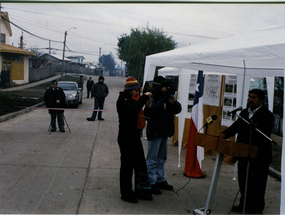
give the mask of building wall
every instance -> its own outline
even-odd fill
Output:
[[[6,44],[9,44],[10,46],[10,39],[9,32],[4,23],[2,21],[1,24],[1,34],[5,34],[6,36]]]
[[[40,68],[29,68],[29,82],[33,82],[37,81],[54,76],[57,75],[54,73],[58,70],[60,70],[60,67],[56,65],[52,65],[48,66]]]

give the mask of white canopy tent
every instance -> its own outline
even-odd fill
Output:
[[[156,67],[171,67],[176,68],[172,75],[179,75],[179,100],[182,105],[183,109],[179,116],[179,158],[180,156],[181,142],[183,133],[184,121],[187,114],[187,102],[190,74],[197,74],[199,70],[203,70],[205,74],[214,74],[237,75],[237,106],[245,107],[251,78],[254,77],[266,77],[267,79],[269,105],[269,109],[273,110],[274,81],[274,77],[280,77],[284,76],[285,50],[285,27],[271,29],[246,33],[195,45],[190,46],[152,55],[146,57],[146,61],[144,75],[144,81],[153,80]],[[285,215],[285,180],[281,181],[281,194],[280,213]],[[285,153],[282,153],[281,174],[282,180],[285,175]],[[282,151],[284,151],[284,139],[283,137]],[[167,72],[169,76],[172,72]],[[283,119],[283,129],[285,123]],[[180,159],[177,164],[180,165]]]

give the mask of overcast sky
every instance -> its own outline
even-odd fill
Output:
[[[200,4],[155,4],[151,3],[145,4],[103,4],[95,3],[89,4],[53,3],[1,3],[2,11],[8,12],[11,21],[22,28],[31,33],[47,40],[37,38],[23,31],[24,41],[28,49],[32,47],[41,48],[41,52],[48,52],[49,40],[51,40],[51,48],[56,49],[60,49],[55,53],[62,56],[63,43],[64,39],[64,32],[68,30],[67,37],[67,48],[65,56],[70,56],[81,55],[85,57],[85,62],[98,62],[99,52],[101,46],[101,54],[107,54],[112,53],[116,61],[119,62],[116,51],[118,38],[124,33],[129,34],[131,28],[145,27],[156,28],[162,30],[169,36],[173,36],[173,39],[178,43],[178,47],[186,46],[230,36],[236,34],[281,26],[285,26],[285,4],[212,4],[208,3]],[[22,31],[11,24],[13,35],[10,42],[17,47]]]

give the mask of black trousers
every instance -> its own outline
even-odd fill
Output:
[[[121,156],[120,179],[120,190],[122,196],[133,196],[134,192],[132,188],[132,184],[133,174],[135,179],[135,192],[140,192],[151,193],[151,189],[150,185],[148,181],[147,169],[144,152],[141,140],[140,139],[140,133],[135,137],[131,137],[128,135],[118,135],[118,142],[120,150]]]
[[[88,99],[91,91],[91,87],[89,90],[87,87],[87,97]]]
[[[249,168],[249,172],[247,189],[246,206],[246,210],[260,211],[261,213],[264,209],[265,205],[265,196],[267,180],[269,172],[269,163],[260,159],[251,159],[250,161]],[[238,179],[241,195],[240,201],[240,205],[243,205],[245,193],[246,176],[247,168],[247,158],[244,158],[239,160],[238,167]]]

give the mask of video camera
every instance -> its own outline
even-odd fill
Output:
[[[167,89],[166,96],[173,96],[177,90],[178,78],[177,76],[166,76],[165,78],[161,76],[155,77],[153,81],[146,81],[144,85],[143,93],[147,92],[151,92],[152,93],[154,97],[162,95],[162,93],[161,89],[164,87],[168,88]]]

